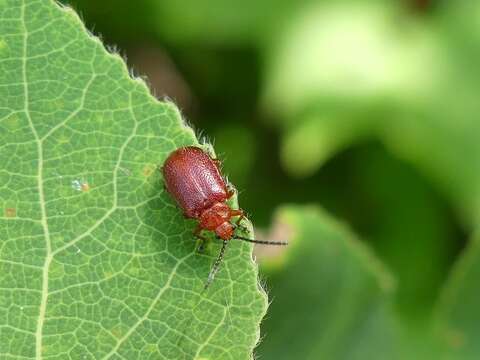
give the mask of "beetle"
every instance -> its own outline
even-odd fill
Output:
[[[246,217],[242,209],[233,209],[226,203],[236,192],[228,186],[220,170],[220,162],[213,158],[199,147],[188,146],[177,149],[170,154],[164,163],[162,171],[166,189],[184,213],[184,217],[199,220],[193,235],[203,241],[207,240],[201,234],[202,230],[212,231],[223,243],[218,256],[212,267],[205,285],[205,290],[213,280],[223,259],[228,242],[232,239],[236,239],[254,243],[273,245],[287,245],[286,242],[263,241],[246,238],[235,234],[236,228],[244,228],[239,224]],[[234,217],[238,217],[234,223],[231,222]]]

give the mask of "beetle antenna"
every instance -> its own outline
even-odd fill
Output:
[[[223,244],[218,256],[214,264],[213,265],[208,277],[207,281],[204,287],[204,290],[206,290],[212,282],[213,281],[215,276],[219,269],[219,268],[224,256],[227,244],[228,244],[228,240],[223,240]]]
[[[251,239],[244,237],[236,235],[235,236],[231,238],[236,239],[242,240],[248,242],[260,244],[269,245],[278,245],[283,246],[288,245],[288,242],[280,241],[268,241]]]

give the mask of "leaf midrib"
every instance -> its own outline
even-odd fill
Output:
[[[37,184],[41,214],[40,224],[42,225],[46,248],[45,260],[42,269],[42,283],[41,298],[35,336],[36,340],[35,353],[36,359],[42,359],[43,330],[49,293],[49,271],[51,263],[55,255],[73,245],[86,236],[87,236],[108,218],[117,208],[117,176],[123,154],[125,149],[136,134],[138,126],[138,123],[132,110],[131,93],[129,99],[129,109],[134,121],[134,128],[131,134],[123,144],[119,151],[118,159],[113,172],[113,205],[95,224],[72,240],[54,251],[52,251],[51,241],[46,209],[46,205],[43,178],[44,178],[43,171],[43,142],[48,138],[56,131],[77,115],[84,107],[86,95],[90,86],[93,82],[96,76],[94,73],[83,90],[79,106],[62,121],[52,128],[41,138],[35,128],[30,111],[30,107],[27,70],[28,52],[28,30],[26,25],[25,16],[26,2],[23,0],[21,10],[21,21],[24,33],[23,38],[22,71],[22,75],[24,98],[24,110],[31,130],[36,142],[38,155],[37,176]],[[168,284],[160,290],[158,297],[163,293],[164,289],[168,288]],[[121,340],[111,353],[113,354],[118,347],[123,342]],[[148,315],[149,311],[141,318],[142,320]],[[128,333],[129,335],[136,326],[135,326]],[[152,301],[152,308],[156,302]],[[125,336],[122,340],[124,340],[129,336]],[[176,273],[173,270],[172,275]]]
[[[21,14],[21,21],[24,33],[23,38],[22,73],[24,100],[24,110],[37,146],[38,157],[37,174],[37,184],[41,213],[41,220],[46,246],[46,253],[45,260],[42,271],[42,288],[36,332],[36,349],[35,351],[37,359],[41,359],[41,355],[43,332],[43,327],[48,297],[48,269],[52,257],[50,235],[47,221],[45,197],[43,183],[43,151],[42,142],[34,126],[30,112],[27,70],[27,58],[28,32],[25,20],[25,15],[26,3],[22,1]]]

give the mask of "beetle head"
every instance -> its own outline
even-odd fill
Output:
[[[226,203],[217,202],[209,208],[203,211],[200,216],[200,224],[201,228],[212,231],[216,231],[216,229],[224,223],[229,221],[231,216],[230,215],[230,209]]]
[[[234,226],[229,222],[225,221],[215,229],[215,232],[217,236],[224,240],[228,240],[232,238],[234,230]]]

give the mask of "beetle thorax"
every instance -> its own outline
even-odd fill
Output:
[[[233,227],[230,223],[231,216],[230,212],[230,207],[226,203],[218,202],[210,207],[204,210],[201,214],[199,218],[201,228],[207,230],[214,231],[221,239],[227,240],[231,238],[233,234]]]

